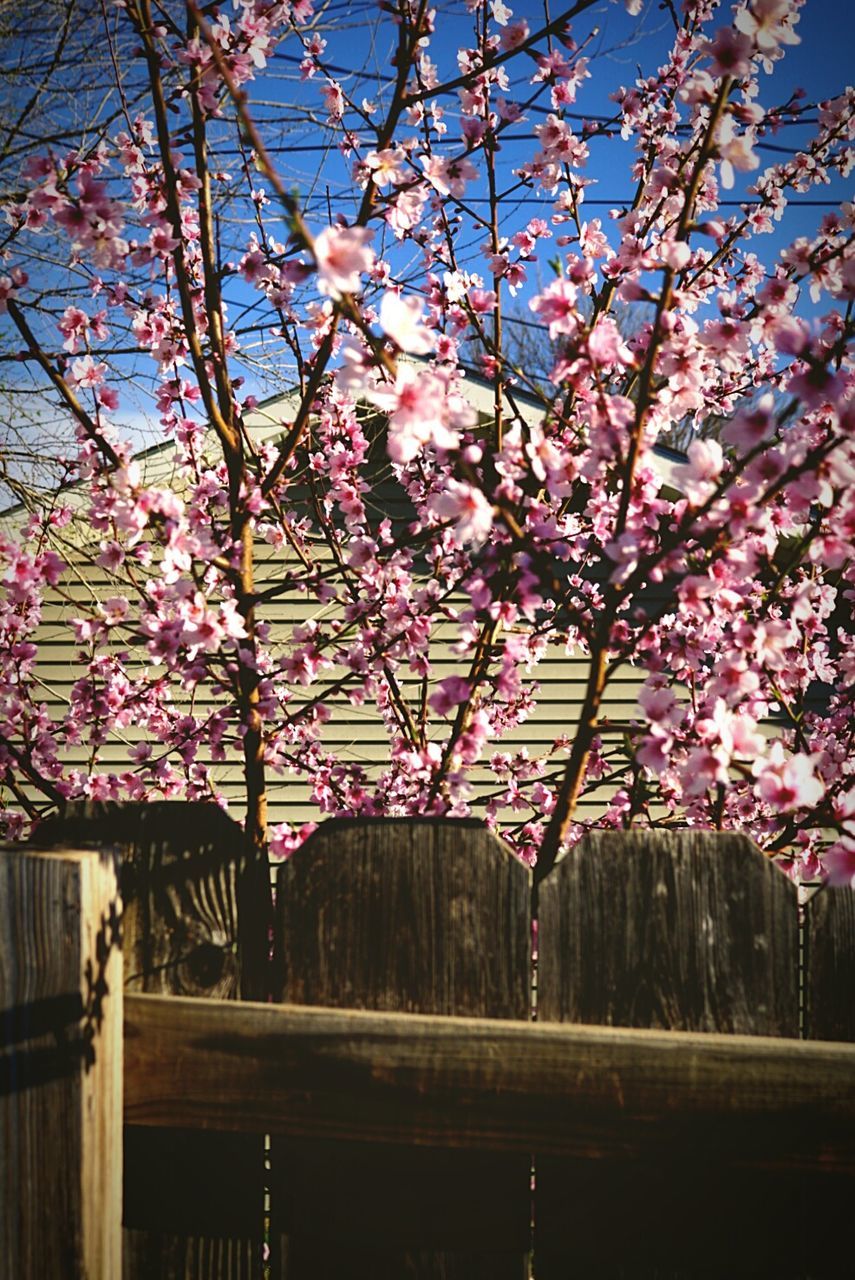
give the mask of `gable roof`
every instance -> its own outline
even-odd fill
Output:
[[[299,404],[299,389],[295,387],[289,391],[276,393],[260,401],[244,418],[245,426],[256,440],[269,442],[285,436],[288,411]],[[149,486],[163,485],[169,487],[170,463],[175,451],[174,441],[167,439],[160,443],[149,446],[134,453],[134,460],[141,464],[144,481]],[[493,415],[494,385],[469,366],[463,365],[462,387],[467,399],[484,422]],[[681,475],[687,461],[686,455],[676,450],[656,444],[651,451],[652,461],[664,487],[678,493],[682,490]],[[528,423],[538,422],[543,414],[543,402],[529,392],[514,388],[513,398]],[[19,501],[0,511],[0,522],[12,522],[27,509]],[[83,481],[73,481],[66,487],[69,495],[83,486]],[[428,362],[423,358],[408,356],[407,360],[419,364]]]

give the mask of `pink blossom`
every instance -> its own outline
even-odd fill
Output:
[[[855,786],[852,786],[844,793],[835,797],[833,807],[835,817],[847,835],[855,836]]]
[[[397,239],[401,240],[418,225],[427,198],[423,190],[419,188],[397,192],[394,199],[389,203],[384,216],[387,223],[391,228]]]
[[[722,27],[717,31],[713,40],[704,43],[701,50],[712,58],[711,73],[717,77],[730,76],[740,79],[750,74],[751,68],[751,57],[754,47],[753,41],[743,32],[730,27]]]
[[[343,117],[346,106],[345,98],[341,86],[337,81],[329,79],[322,88],[321,93],[330,122],[335,123],[339,122]]]
[[[759,167],[759,158],[752,149],[753,138],[748,131],[740,135],[736,133],[733,114],[727,114],[721,123],[718,133],[717,147],[721,163],[721,174],[722,186],[726,189],[732,189],[734,185],[734,170],[743,171],[750,171]]]
[[[825,786],[815,773],[816,761],[809,755],[799,753],[788,757],[781,743],[775,741],[770,749],[767,758],[756,761],[753,768],[754,776],[758,778],[757,791],[762,800],[778,813],[815,806],[825,793]]]
[[[396,186],[405,180],[405,175],[403,171],[402,154],[391,148],[387,148],[380,151],[370,151],[365,158],[365,165],[370,171],[373,182],[381,189],[389,185]]]
[[[441,195],[449,195],[460,198],[465,194],[466,183],[477,178],[478,172],[473,163],[464,157],[450,160],[439,156],[421,156],[420,161],[425,171],[425,177]]]
[[[405,298],[394,292],[390,291],[385,293],[380,306],[380,325],[384,332],[402,351],[419,355],[428,354],[435,346],[435,333],[424,325],[423,302],[417,297]]]
[[[356,227],[327,227],[315,237],[313,249],[318,276],[318,286],[321,292],[335,299],[346,293],[357,293],[361,287],[361,274],[371,270],[374,262],[374,252],[367,246],[374,235],[372,229]]]
[[[368,393],[371,400],[388,413],[389,423],[388,452],[393,461],[403,464],[412,461],[428,443],[443,449],[457,448],[460,436],[450,423],[445,382],[436,374],[401,364],[398,369],[394,383],[382,382]]]
[[[0,314],[7,312],[7,305],[9,300],[14,299],[17,295],[17,291],[10,276],[6,275],[0,276]]]
[[[700,796],[714,787],[727,785],[728,780],[727,764],[728,760],[727,752],[719,745],[710,746],[702,745],[691,750],[681,771],[685,791],[688,796]]]
[[[791,394],[797,396],[809,407],[818,407],[827,403],[834,403],[844,394],[846,387],[846,380],[842,374],[817,361],[812,361],[789,380],[788,389]]]
[[[635,753],[638,763],[656,777],[660,775],[669,767],[670,755],[674,745],[674,737],[656,730],[652,733],[644,737],[637,748]]]
[[[430,508],[439,519],[453,521],[456,540],[461,545],[470,544],[474,547],[481,546],[490,535],[494,521],[493,508],[480,490],[468,483],[449,478],[442,493],[432,496]]]
[[[793,30],[793,23],[798,20],[798,13],[790,0],[750,0],[736,12],[735,24],[737,30],[746,34],[760,51],[767,54],[776,51],[780,44],[792,45],[800,43],[800,39]]]
[[[695,439],[690,445],[688,451],[688,466],[684,474],[683,485],[686,496],[696,505],[703,503],[713,490],[714,483],[720,476],[723,466],[723,452],[720,444],[715,439]]]
[[[855,889],[855,839],[844,836],[827,850],[823,858],[823,863],[827,876],[828,883],[833,886],[840,886]]]
[[[668,239],[660,242],[659,249],[659,255],[663,263],[675,273],[680,272],[688,263],[691,257],[691,248],[685,241]]]
[[[431,707],[438,715],[447,716],[454,708],[468,700],[472,691],[469,682],[461,676],[452,675],[441,681],[428,700]]]
[[[492,313],[496,309],[497,303],[497,293],[493,290],[488,290],[473,288],[469,292],[469,301],[473,312],[477,315],[483,315]]]
[[[112,572],[116,571],[124,561],[125,557],[125,550],[119,543],[113,540],[105,544],[102,549],[97,558],[97,563]]]
[[[154,255],[169,258],[178,246],[179,242],[175,237],[171,235],[167,227],[162,226],[153,228],[150,234],[148,245]]]
[[[774,412],[774,400],[772,394],[768,393],[760,398],[754,408],[740,410],[730,423],[726,425],[722,433],[724,439],[735,446],[741,452],[748,452],[766,439],[775,431],[777,424]]]
[[[654,684],[645,684],[639,693],[638,700],[648,719],[653,723],[673,723],[675,716],[679,719],[679,714],[676,699],[672,690],[666,686]]]
[[[85,337],[89,330],[89,315],[79,307],[71,305],[65,309],[58,323],[58,327],[65,339],[62,347],[71,354],[76,354],[81,339]]]
[[[483,752],[484,746],[491,735],[491,721],[485,710],[479,707],[470,716],[456,744],[455,758],[463,765],[471,766],[479,760]]]
[[[529,23],[523,18],[507,26],[503,32],[501,38],[501,45],[503,50],[509,50],[517,48],[520,44],[524,43],[530,33]]]
[[[288,823],[281,823],[271,829],[271,836],[269,846],[269,856],[274,863],[284,861],[294,853],[317,828],[317,823],[313,822],[303,823],[297,830]]]
[[[553,340],[561,334],[573,335],[577,332],[579,325],[577,306],[577,287],[566,279],[562,278],[553,282],[539,295],[530,301],[530,308],[549,329],[549,337]]]
[[[633,361],[632,353],[623,341],[616,323],[612,317],[603,317],[588,336],[587,347],[590,360],[595,367],[613,367],[617,365],[630,365]]]
[[[799,356],[803,355],[810,345],[809,333],[804,321],[794,316],[785,315],[776,318],[774,329],[774,343],[777,351],[788,355]]]
[[[77,385],[85,388],[96,389],[100,387],[105,380],[107,369],[106,364],[96,362],[90,355],[76,359],[72,364],[71,374],[74,381]]]

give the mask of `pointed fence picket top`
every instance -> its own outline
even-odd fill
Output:
[[[260,998],[264,995],[269,888],[263,868],[246,859],[241,829],[215,804],[164,801],[142,805],[78,804],[40,833],[48,840],[75,840],[114,850],[120,855],[124,908],[123,944],[126,990],[164,995],[201,996],[218,999]],[[250,1280],[261,1277],[264,1179],[262,1136],[125,1127],[123,1280]]]
[[[744,836],[703,831],[590,833],[559,863],[539,887],[538,1019],[629,1027],[798,1037],[799,1029],[797,894],[794,886]],[[697,1114],[654,1123],[645,1115],[643,1092],[631,1075],[602,1081],[604,1103],[620,1108],[611,1145],[592,1148],[587,1159],[536,1159],[535,1272],[538,1280],[576,1275],[619,1276],[632,1280],[653,1276],[798,1274],[799,1224],[786,1210],[794,1179],[764,1173],[760,1196],[753,1166],[735,1167],[729,1156],[736,1135],[745,1138],[745,1122]],[[780,1114],[761,1117],[750,1145],[757,1166],[785,1140],[793,1098],[785,1097]],[[804,1123],[810,1123],[809,1100],[805,1099]]]
[[[530,873],[481,822],[467,820],[329,820],[280,868],[277,879],[274,996],[284,1002],[377,1010],[518,1019],[530,1017]],[[273,1244],[282,1248],[273,1274],[292,1280],[453,1280],[525,1280],[530,1239],[530,1161],[525,1157],[420,1148],[403,1150],[395,1145],[275,1140],[272,1149]]]

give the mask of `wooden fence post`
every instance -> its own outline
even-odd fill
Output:
[[[699,832],[592,833],[570,852],[539,887],[538,1019],[622,1026],[798,1037],[798,903],[794,886],[743,835]],[[557,1161],[536,1158],[535,1264],[537,1280],[565,1279],[570,1274],[629,1277],[699,1275],[791,1275],[799,1253],[798,1222],[788,1209],[788,1198],[799,1179],[762,1171],[763,1149],[755,1152],[755,1166],[736,1167],[730,1155],[739,1138],[739,1123],[720,1118],[649,1122],[642,1114],[619,1117],[610,1149],[593,1151],[590,1159]],[[776,1119],[771,1117],[766,1138],[773,1143]],[[809,1123],[809,1099],[798,1123]]]
[[[247,863],[241,830],[216,804],[162,802],[139,805],[86,805],[74,808],[44,833],[47,838],[73,838],[113,849],[120,859],[124,904],[125,987],[128,991],[234,1000],[264,996],[268,939],[269,882],[263,869]],[[262,1275],[264,1180],[263,1136],[200,1131],[162,1130],[129,1126],[125,1130],[124,1226],[124,1278],[130,1280],[247,1280]]]
[[[513,1018],[530,1017],[530,874],[480,822],[424,819],[328,821],[279,870],[276,903],[275,996],[292,1003],[404,1012]],[[526,1157],[352,1143],[275,1140],[272,1149],[273,1244],[283,1246],[276,1273],[290,1280],[482,1280],[521,1280],[526,1276],[530,1237],[530,1160]]]
[[[812,896],[805,907],[804,1001],[804,1032],[807,1039],[853,1042],[855,1038],[855,890],[848,887],[824,887]],[[851,1255],[851,1228],[853,1205],[855,1201],[855,1179],[839,1176],[833,1166],[801,1181],[800,1196],[809,1235],[812,1273],[832,1277],[841,1275],[841,1260]]]
[[[120,904],[113,862],[93,851],[59,850],[51,852],[24,847],[0,850],[0,1006],[3,1012],[0,1074],[0,1272],[11,1280],[112,1280],[121,1275],[122,1109],[122,959],[120,947]]]

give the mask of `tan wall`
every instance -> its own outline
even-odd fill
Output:
[[[57,719],[67,710],[73,684],[84,672],[69,623],[96,600],[117,590],[99,569],[84,564],[78,577],[69,575],[61,586],[68,599],[55,595],[47,601],[38,634],[39,658],[36,669],[45,701]],[[496,750],[515,752],[526,746],[533,757],[546,752],[558,737],[571,734],[582,703],[587,672],[587,661],[578,653],[568,656],[556,645],[524,680],[536,680],[541,685],[536,712],[504,738],[488,745],[487,758]],[[388,735],[375,705],[353,706],[342,690],[327,702],[332,715],[323,735],[323,743],[347,761],[362,763],[376,779],[389,760]],[[271,822],[301,823],[319,816],[310,798],[310,787],[303,779],[270,773]],[[324,617],[324,609],[303,596],[293,595],[265,607],[263,618],[271,623],[271,649],[275,653],[289,650],[293,628],[313,617]],[[639,675],[629,665],[617,675],[607,700],[606,716],[625,721],[634,714]],[[433,682],[453,673],[466,674],[466,666],[449,649],[455,633],[448,624],[432,645]],[[100,749],[95,769],[106,772],[127,768],[127,747],[144,735],[132,728]],[[214,765],[213,776],[235,806],[235,816],[240,818],[242,786],[239,759],[233,765]],[[485,797],[500,786],[486,762],[470,774],[478,795]],[[404,667],[397,677],[417,716],[422,682]],[[295,703],[316,698],[323,687],[343,674],[334,669],[313,685],[295,688]],[[90,766],[86,746],[69,748],[62,758],[71,767],[86,769]],[[214,693],[203,687],[195,693],[195,714],[214,707]],[[270,558],[258,584],[276,580],[283,565]],[[429,737],[442,741],[448,725],[434,717]],[[593,797],[583,805],[583,815],[602,811],[602,802]],[[201,762],[211,763],[204,749],[198,756]],[[556,764],[566,757],[562,753],[555,757]],[[163,669],[150,667],[154,675]],[[176,700],[182,698],[176,685]]]
[[[93,535],[83,520],[65,532],[65,555],[75,563],[46,606],[38,637],[40,651],[38,673],[46,702],[58,718],[65,713],[73,684],[83,672],[68,622],[98,599],[120,590],[102,571],[90,564],[86,545]],[[567,655],[560,646],[553,646],[535,670],[523,677],[540,682],[536,712],[512,733],[487,748],[487,759],[496,750],[515,752],[526,746],[533,758],[550,749],[556,738],[571,734],[581,706],[587,673],[586,660],[578,653]],[[341,692],[328,703],[333,715],[324,733],[324,743],[345,759],[363,764],[376,779],[388,760],[388,737],[375,706],[353,707]],[[310,787],[303,779],[270,773],[271,821],[299,823],[319,816],[310,799]],[[272,623],[272,649],[288,649],[294,627],[325,612],[315,603],[296,593],[264,607],[263,617]],[[606,716],[624,722],[634,714],[639,675],[628,665],[617,674],[606,701]],[[276,437],[286,430],[293,408],[293,397],[284,397],[260,407],[248,424],[258,439]],[[389,466],[381,459],[371,500],[376,513],[406,518],[404,494],[389,478]],[[174,454],[168,444],[140,456],[145,483],[169,487],[174,481]],[[449,627],[445,633],[437,632],[431,655],[435,681],[453,672],[466,673],[466,669],[449,649],[455,633]],[[139,732],[129,731],[100,750],[96,767],[100,772],[126,768],[128,745],[139,738]],[[259,544],[258,589],[280,580],[290,563],[266,544]],[[231,766],[216,765],[213,776],[234,805],[235,816],[240,817],[242,786],[238,760]],[[486,763],[470,774],[478,800],[496,791],[499,784]],[[473,381],[467,393],[485,419],[492,413],[492,391]],[[404,668],[398,676],[416,711],[421,684]],[[69,767],[89,768],[86,747],[70,748],[64,758]],[[580,815],[583,819],[602,812],[603,800],[597,792],[582,803]],[[213,705],[211,691],[201,690],[195,697],[196,713]],[[662,458],[663,482],[672,484],[676,475],[673,460]],[[72,490],[67,496],[72,505],[86,500],[84,490]],[[297,691],[295,697],[316,698],[320,685]],[[442,740],[448,725],[435,723],[430,736]],[[539,412],[533,404],[524,410],[535,419]],[[513,821],[524,821],[531,814],[521,811]],[[552,767],[558,767],[566,756],[556,755]],[[327,673],[327,681],[340,673]]]

